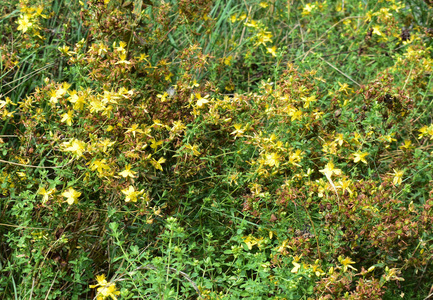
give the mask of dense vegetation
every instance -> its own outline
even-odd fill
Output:
[[[355,0],[315,1],[239,0],[11,0],[0,3],[0,186],[0,299],[429,299],[433,282],[433,118],[433,9],[431,1]]]

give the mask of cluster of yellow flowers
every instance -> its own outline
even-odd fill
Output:
[[[17,30],[21,31],[24,34],[32,33],[33,35],[39,37],[37,38],[44,39],[40,34],[41,26],[40,28],[39,19],[42,18],[48,19],[48,16],[42,13],[44,9],[43,5],[39,5],[35,7],[27,6],[26,2],[22,0],[20,2],[20,10],[21,14],[20,15],[17,22],[18,25]]]

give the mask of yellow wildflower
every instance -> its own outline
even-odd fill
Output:
[[[125,168],[126,169],[118,174],[125,178],[129,177],[133,178],[137,177],[135,175],[137,172],[131,170],[131,165],[127,164],[125,167]]]
[[[97,146],[98,148],[102,148],[102,152],[106,153],[109,147],[110,147],[116,143],[114,141],[113,143],[110,139],[106,138],[105,139],[100,141],[101,142],[98,142]],[[108,129],[107,131],[109,131]]]
[[[40,188],[38,192],[38,194],[43,196],[42,203],[44,204],[48,201],[50,197],[56,190],[55,188],[51,189],[47,191],[46,190],[45,188]]]
[[[242,124],[235,124],[233,125],[235,129],[234,131],[229,134],[234,135],[235,135],[235,137],[241,136],[245,131],[245,130],[241,128],[243,127]]]
[[[395,170],[394,168],[394,173],[390,174],[394,176],[393,180],[393,184],[396,185],[400,185],[402,182],[402,178],[404,174],[404,170]]]
[[[253,246],[257,245],[260,248],[263,241],[263,237],[257,238],[254,237],[250,235],[242,237],[249,250],[252,250]]]
[[[272,33],[268,31],[262,30],[256,35],[256,41],[255,46],[263,45],[266,46],[266,43],[271,42],[272,42]]]
[[[197,99],[197,104],[196,102],[197,107],[202,108],[204,105],[205,104],[209,102],[209,100],[207,98],[210,96],[208,95],[204,96],[206,97],[200,97],[202,96],[198,93],[196,93],[195,96]]]
[[[173,127],[169,130],[173,133],[179,133],[183,131],[183,130],[187,128],[186,127],[182,122],[183,121],[174,121],[173,123]]]
[[[341,188],[343,192],[347,191],[351,196],[353,193],[350,188],[349,188],[352,183],[350,179],[348,180],[342,179],[344,180],[339,180],[336,187],[339,188]]]
[[[275,152],[273,153],[267,154],[265,160],[265,165],[267,165],[271,167],[275,166],[278,167],[280,163],[279,160],[280,156],[276,153]]]
[[[344,92],[347,96],[348,92],[348,91],[352,90],[350,89],[348,84],[346,83],[342,84],[339,82],[337,82],[340,87],[338,91],[339,92]]]
[[[339,255],[338,260],[343,266],[343,272],[346,272],[348,268],[350,268],[356,271],[358,270],[356,269],[352,266],[350,266],[356,262],[352,261],[349,257],[344,258],[344,260],[342,256],[340,256]]]
[[[307,3],[303,9],[302,14],[303,15],[309,15],[313,10],[316,6],[317,5],[308,4]]]
[[[152,145],[151,143],[150,147],[155,150],[159,147],[157,146],[159,146],[163,144],[163,140],[157,141],[153,138],[151,140]]]
[[[344,138],[343,134],[339,133],[341,134],[337,134],[335,139],[334,142],[338,144],[339,146],[343,146],[342,145],[344,142]]]
[[[293,263],[294,267],[291,271],[291,273],[297,273],[299,270],[301,266],[301,265],[302,264],[298,263],[301,257],[297,256],[295,256],[293,262],[292,260],[292,265]]]
[[[72,152],[75,156],[80,157],[82,156],[84,151],[85,151],[86,145],[86,143],[76,139],[72,139],[74,140],[60,144],[64,147],[63,151],[67,151]]]
[[[30,20],[28,15],[20,15],[19,19],[17,22],[19,25],[17,29],[18,30],[23,31],[21,32],[26,33],[28,29],[30,29],[31,28],[33,24]]]
[[[257,28],[258,26],[258,25],[257,21],[253,20],[248,21],[250,22],[245,23],[245,26],[250,27]]]
[[[104,174],[104,170],[108,170],[110,169],[108,165],[106,163],[106,159],[101,159],[103,160],[96,160],[93,162],[92,162],[90,167],[92,171],[97,170],[97,171],[99,174],[100,175]]]
[[[74,111],[70,110],[66,113],[62,114],[62,117],[61,122],[66,122],[67,125],[70,126],[72,125],[72,118],[73,112]]]
[[[85,101],[84,96],[82,93],[78,94],[77,91],[74,90],[69,92],[69,96],[68,101],[74,104],[73,108],[78,110],[79,109],[83,109],[84,107]]]
[[[326,176],[330,178],[331,178],[331,176],[335,174],[336,176],[341,175],[342,172],[341,169],[336,169],[334,166],[333,162],[328,162],[324,169],[320,170],[319,171]]]
[[[140,129],[138,124],[133,124],[130,128],[129,127],[125,133],[132,133],[135,139],[136,132],[137,133],[144,133],[142,129]]]
[[[301,266],[300,264],[294,261],[291,263],[295,266],[294,267],[291,271],[291,273],[297,273],[299,270]]]
[[[246,13],[242,13],[238,18],[239,21],[245,20],[247,16]]]
[[[195,144],[191,145],[190,144],[186,144],[185,147],[186,148],[192,151],[194,156],[198,156],[200,155],[199,146]]]
[[[408,150],[412,148],[413,148],[411,140],[404,140],[404,144],[398,148],[403,149],[404,149]]]
[[[382,276],[384,277],[386,281],[394,280],[399,281],[404,281],[404,278],[399,276],[401,275],[401,270],[396,268],[389,269],[388,265],[385,269],[385,274]]]
[[[66,202],[70,205],[71,205],[78,202],[78,197],[80,197],[81,193],[77,191],[72,188],[67,189],[69,190],[63,192],[62,195],[63,196],[66,198]]]
[[[162,93],[164,94],[159,94],[158,93],[157,98],[160,98],[161,102],[165,102],[167,101],[167,97],[169,96],[167,92]]]
[[[116,288],[115,284],[107,281],[104,274],[100,275],[96,275],[96,279],[98,283],[95,285],[91,285],[88,287],[93,288],[97,288],[98,286],[97,292],[98,292],[96,300],[103,300],[109,298],[113,300],[117,300],[116,296],[120,295],[120,293]]]
[[[134,187],[133,186],[129,186],[127,189],[123,189],[122,192],[126,197],[125,198],[125,202],[131,202],[129,201],[136,202],[137,202],[137,197],[144,193],[144,190],[136,191]]]
[[[317,101],[316,97],[317,96],[313,95],[309,97],[301,97],[301,101],[302,100],[305,102],[303,106],[305,108],[309,108],[311,102],[313,102]]]
[[[375,26],[373,27],[373,31],[372,33],[376,35],[382,36],[383,35],[381,31],[380,32],[380,28],[379,26]]]
[[[355,163],[359,162],[360,161],[366,164],[367,164],[367,162],[365,158],[365,157],[370,154],[367,152],[355,152],[354,155],[353,159]]]
[[[161,157],[157,162],[156,160],[152,158],[151,164],[155,167],[153,168],[155,168],[161,171],[163,171],[163,169],[161,165],[161,164],[165,162],[166,160],[165,158]]]
[[[223,61],[225,65],[230,66],[231,66],[233,58],[233,56],[229,55],[231,56],[229,56],[225,58],[224,59]]]
[[[266,48],[268,53],[269,53],[274,57],[276,57],[277,56],[276,51],[276,46],[272,46],[274,47],[268,47]]]
[[[65,55],[70,56],[75,53],[71,51],[69,51],[70,47],[65,45],[61,46],[63,47],[58,47],[58,49],[61,53]]]

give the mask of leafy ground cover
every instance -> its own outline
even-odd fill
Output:
[[[324,1],[148,0],[9,0],[0,4],[0,169],[0,299],[427,299],[433,292],[432,280],[433,232],[433,105],[432,68],[433,7],[431,1],[353,0]]]

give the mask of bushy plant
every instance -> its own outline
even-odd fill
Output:
[[[423,299],[429,296],[431,283],[433,201],[432,102],[431,6],[425,2],[373,1],[204,1],[91,0],[87,1],[17,0],[1,5],[0,88],[0,144],[1,188],[0,293],[4,299],[391,299],[402,298]]]

